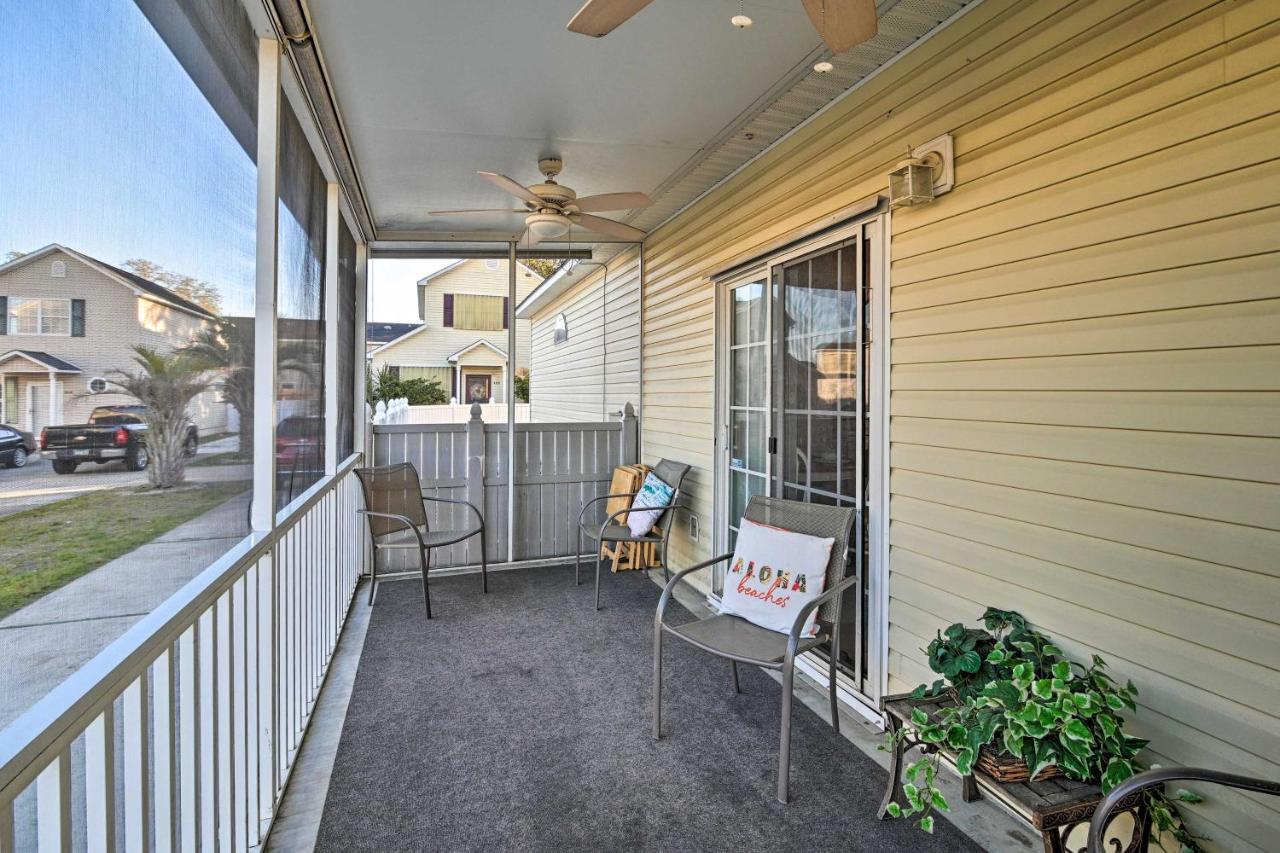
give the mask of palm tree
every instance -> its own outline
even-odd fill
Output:
[[[181,484],[185,475],[186,458],[184,448],[188,423],[187,410],[192,401],[211,385],[205,377],[205,367],[185,350],[166,353],[141,345],[133,347],[140,370],[132,373],[121,370],[114,371],[114,384],[145,407],[144,419],[147,425],[146,447],[149,455],[148,478],[155,488],[166,489]]]
[[[223,399],[237,411],[239,417],[238,434],[238,454],[243,457],[250,456],[252,445],[254,344],[252,323],[237,323],[224,317],[215,324],[206,324],[183,350],[188,353],[206,369],[219,374]]]

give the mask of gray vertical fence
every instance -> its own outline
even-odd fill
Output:
[[[426,495],[471,501],[484,512],[488,535],[488,558],[492,563],[506,560],[508,535],[513,536],[515,560],[572,557],[576,545],[570,531],[585,500],[607,493],[614,467],[638,461],[637,423],[633,407],[629,403],[617,420],[603,422],[519,423],[515,425],[515,520],[509,529],[507,514],[508,424],[483,422],[479,406],[474,406],[467,424],[401,424],[372,426],[372,456],[375,466],[410,461],[417,469]],[[476,538],[432,553],[432,566],[478,565],[480,541]],[[427,503],[432,529],[456,528],[464,524],[469,510],[463,507]],[[388,571],[416,568],[416,555],[392,551],[381,556]],[[591,515],[597,522],[603,518],[602,501]]]

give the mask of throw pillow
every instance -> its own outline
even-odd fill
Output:
[[[790,632],[800,609],[824,591],[827,566],[835,539],[815,537],[756,523],[743,518],[734,551],[725,580],[722,609],[764,628],[786,634]],[[806,621],[800,637],[811,637],[817,634],[816,607]]]
[[[675,489],[652,473],[648,473],[632,504],[632,510],[626,517],[628,526],[633,536],[643,536],[648,534],[662,514],[663,510],[653,510],[646,512],[635,511],[645,507],[663,507],[670,503]]]

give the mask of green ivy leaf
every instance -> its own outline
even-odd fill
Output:
[[[963,623],[956,623],[949,626],[946,630],[946,637],[952,640],[956,640],[964,636],[965,636],[967,629]]]
[[[966,651],[958,660],[959,666],[962,671],[972,674],[978,672],[982,664],[982,657],[975,651]]]
[[[941,792],[936,789],[932,791],[931,802],[934,808],[943,811],[949,811],[949,804]]]
[[[1011,730],[1006,728],[1003,733],[1003,745],[1006,752],[1010,755],[1016,758],[1023,758],[1022,743],[1022,738]]]
[[[1021,702],[1021,696],[1017,688],[1007,681],[995,681],[985,687],[983,691],[983,696],[992,699],[1002,707],[1011,709],[1017,707]]]
[[[1054,663],[1051,669],[1053,676],[1064,681],[1070,680],[1072,675],[1070,663],[1066,661],[1059,661]]]
[[[1184,788],[1180,788],[1175,791],[1175,796],[1179,801],[1190,804],[1196,804],[1204,802],[1204,798],[1195,792]]]
[[[959,751],[956,758],[956,769],[957,773],[963,776],[968,775],[972,772],[975,755],[975,751],[967,747]]]
[[[1059,753],[1056,762],[1060,768],[1072,778],[1082,781],[1088,779],[1090,775],[1088,766],[1085,761],[1068,751],[1063,751]]]
[[[888,815],[893,818],[902,818],[902,810],[900,805],[895,802],[890,802],[886,810]]]
[[[1107,705],[1113,710],[1118,711],[1126,709],[1126,702],[1119,696],[1113,693],[1108,693],[1106,697]]]
[[[1086,725],[1078,719],[1071,719],[1062,727],[1062,733],[1068,738],[1074,741],[1079,741],[1092,743],[1093,736]]]
[[[918,823],[919,827],[926,832],[932,834],[934,830],[934,821],[932,816],[925,816],[920,819]]]
[[[1111,738],[1116,734],[1118,727],[1117,721],[1112,715],[1103,713],[1098,715],[1096,719],[1106,738]]]
[[[1047,700],[1053,696],[1053,686],[1050,679],[1037,679],[1032,684],[1031,689],[1033,694],[1039,698]],[[1038,716],[1038,710],[1035,715]]]
[[[1108,763],[1101,780],[1101,787],[1104,794],[1109,792],[1126,779],[1133,775],[1133,765],[1127,760],[1113,757]]]
[[[913,708],[911,715],[912,722],[918,726],[922,726],[928,724],[928,717],[920,708]]]

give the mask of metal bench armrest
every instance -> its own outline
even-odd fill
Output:
[[[674,574],[664,587],[657,608],[655,618],[655,631],[661,631],[664,626],[663,617],[666,608],[673,594],[674,588],[688,575],[728,560],[734,555],[729,552],[682,570]]]

